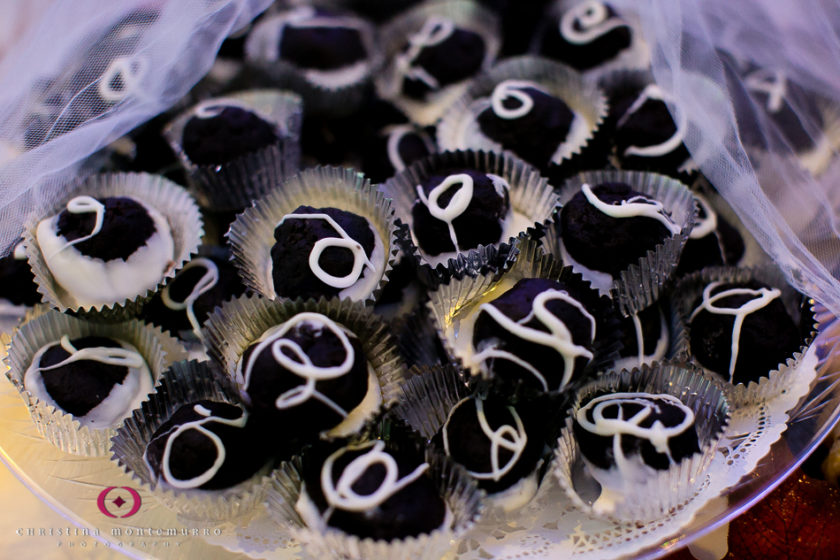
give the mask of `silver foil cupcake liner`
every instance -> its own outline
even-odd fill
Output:
[[[380,29],[380,47],[384,53],[387,61],[383,69],[373,79],[379,96],[390,101],[405,113],[413,122],[422,126],[434,125],[453,102],[461,96],[472,76],[464,76],[463,80],[430,93],[423,99],[416,99],[402,94],[403,75],[397,58],[409,44],[408,39],[421,31],[428,20],[435,18],[452,21],[457,28],[468,30],[481,36],[484,42],[485,53],[481,69],[486,70],[493,64],[501,48],[501,32],[499,20],[493,12],[470,0],[428,0],[391,19]]]
[[[478,271],[493,266],[503,266],[506,258],[512,256],[510,248],[515,238],[536,233],[551,216],[557,206],[558,197],[546,178],[540,175],[539,171],[513,155],[490,152],[472,151],[457,151],[434,154],[414,163],[388,180],[381,186],[381,190],[392,199],[397,217],[409,229],[404,234],[404,250],[413,256],[419,264],[421,280],[432,287],[453,276]],[[512,215],[511,222],[496,244],[486,245],[458,253],[453,252],[435,256],[428,255],[419,248],[411,231],[413,222],[412,209],[417,199],[417,187],[436,173],[456,171],[461,168],[499,176],[508,182],[510,206]]]
[[[560,192],[561,209],[547,229],[543,242],[547,251],[579,272],[604,294],[610,294],[618,309],[624,316],[629,316],[653,304],[659,297],[663,288],[671,278],[677,266],[681,252],[694,225],[697,211],[695,199],[687,187],[675,179],[655,173],[628,171],[605,170],[581,173],[564,184]],[[590,270],[573,260],[563,247],[560,214],[563,206],[586,184],[597,185],[610,182],[627,183],[635,190],[660,202],[680,229],[677,234],[670,236],[620,273],[618,278],[612,278],[606,273]]]
[[[187,171],[190,188],[202,206],[216,210],[240,210],[251,205],[252,201],[275,188],[286,177],[300,170],[301,153],[299,140],[302,126],[303,106],[299,96],[291,92],[268,89],[237,92],[206,100],[183,112],[164,128],[163,134]],[[274,144],[224,163],[216,165],[194,164],[185,152],[182,143],[183,132],[188,121],[204,108],[219,105],[231,105],[251,111],[275,126],[279,137]]]
[[[302,462],[299,456],[285,463],[273,473],[266,503],[270,516],[304,546],[307,553],[314,557],[360,560],[364,559],[385,558],[396,560],[431,560],[441,558],[453,545],[454,541],[466,534],[481,516],[483,507],[483,492],[478,489],[461,467],[441,456],[427,451],[426,460],[430,466],[429,470],[452,516],[451,524],[418,536],[388,541],[368,538],[363,539],[337,529],[328,528],[323,532],[306,526],[295,506],[302,492]]]
[[[278,222],[286,215],[303,205],[319,208],[331,207],[353,213],[367,219],[382,245],[382,255],[371,254],[379,271],[364,271],[379,277],[369,279],[362,277],[355,284],[363,282],[372,286],[364,295],[356,295],[351,298],[370,303],[374,301],[385,285],[398,253],[397,228],[390,200],[375,189],[363,175],[349,168],[327,167],[317,167],[305,170],[287,179],[274,190],[255,202],[254,206],[239,214],[228,232],[234,262],[245,284],[254,291],[270,299],[277,297],[272,276],[272,266],[271,249],[275,243],[274,231]]]
[[[114,434],[117,427],[97,429],[82,425],[73,415],[46,403],[31,394],[24,386],[24,377],[37,352],[46,345],[57,343],[65,334],[72,339],[87,336],[98,336],[109,337],[124,341],[134,346],[143,357],[152,376],[152,384],[172,362],[186,358],[186,351],[177,340],[164,333],[158,328],[136,320],[119,323],[103,323],[84,320],[51,310],[31,318],[15,332],[5,361],[8,368],[6,375],[19,391],[29,409],[33,421],[38,431],[46,440],[67,453],[84,456],[106,456],[110,445],[110,439]]]
[[[205,324],[203,331],[209,355],[220,363],[227,374],[235,380],[243,392],[245,380],[237,378],[237,366],[247,348],[267,330],[283,323],[300,313],[309,312],[322,314],[355,334],[361,344],[368,362],[379,382],[381,395],[381,406],[371,416],[392,406],[399,398],[399,387],[405,378],[405,367],[386,323],[370,311],[363,303],[337,299],[297,300],[278,299],[273,301],[257,296],[242,296],[224,304],[213,313]],[[338,437],[351,435],[335,428],[321,436],[326,437]],[[369,416],[364,422],[371,421]]]
[[[582,154],[595,136],[608,112],[607,98],[597,85],[584,79],[581,75],[565,65],[545,58],[530,56],[521,56],[506,59],[472,81],[464,94],[449,106],[437,128],[437,142],[440,150],[466,150],[507,151],[500,144],[484,135],[480,130],[477,119],[479,113],[490,106],[489,99],[497,85],[506,80],[522,80],[536,83],[550,95],[562,100],[582,121],[576,138],[568,138],[553,154],[550,162],[528,162],[542,168],[547,168],[551,165],[566,165]],[[575,134],[575,124],[568,134]]]
[[[230,379],[208,362],[182,361],[173,364],[161,379],[154,393],[126,420],[113,437],[111,447],[112,459],[130,475],[150,491],[155,498],[165,506],[187,519],[206,522],[225,521],[249,514],[263,502],[268,483],[269,463],[248,479],[232,487],[220,490],[178,489],[170,487],[158,480],[149,469],[143,458],[146,448],[156,431],[179,407],[201,400],[208,400],[238,405],[242,404],[236,388]]]
[[[96,312],[97,320],[122,320],[137,315],[145,302],[188,261],[197,250],[203,234],[203,224],[199,209],[193,199],[186,190],[163,177],[144,173],[113,173],[93,176],[68,190],[68,194],[62,202],[41,210],[37,218],[27,221],[23,234],[27,257],[35,277],[36,284],[46,303],[62,311],[86,313]],[[170,228],[174,247],[174,258],[156,286],[132,297],[112,302],[92,304],[81,304],[56,281],[37,242],[36,231],[41,220],[49,218],[61,212],[69,200],[80,195],[98,197],[127,196],[140,201],[157,210],[166,220]]]
[[[500,274],[491,273],[452,279],[431,293],[428,307],[451,361],[471,372],[475,376],[484,376],[481,372],[470,366],[469,359],[472,352],[471,339],[474,324],[480,306],[497,298],[523,278],[538,278],[554,280],[570,287],[596,319],[596,335],[592,350],[593,358],[578,376],[579,380],[571,379],[563,388],[550,390],[551,394],[570,390],[582,380],[609,368],[617,357],[621,342],[617,319],[611,302],[605,297],[598,295],[585,280],[570,267],[563,267],[560,261],[549,255],[544,255],[535,241],[527,241],[522,244],[520,253],[510,269]],[[515,384],[514,393],[525,389],[520,382]],[[485,379],[492,386],[496,381],[491,377]]]
[[[382,64],[382,52],[376,41],[376,31],[373,25],[363,18],[339,10],[331,9],[331,13],[359,32],[367,57],[351,66],[328,70],[302,68],[280,57],[279,49],[284,26],[299,19],[307,19],[319,3],[314,6],[301,5],[272,13],[257,23],[249,34],[244,47],[246,63],[263,74],[273,87],[290,90],[300,94],[305,104],[307,113],[335,116],[347,115],[361,105],[370,87],[370,81]]]
[[[706,482],[705,472],[717,450],[717,445],[730,421],[730,408],[720,381],[687,363],[678,361],[664,361],[630,371],[611,372],[588,384],[579,390],[564,429],[559,439],[555,459],[555,475],[560,485],[575,506],[588,514],[624,522],[644,522],[662,518],[678,507],[689,502]],[[620,487],[600,488],[590,464],[583,459],[572,429],[573,417],[584,404],[599,394],[620,392],[666,394],[676,397],[694,412],[699,451],[664,470],[647,473],[644,480],[625,481]]]
[[[768,400],[783,393],[795,382],[795,370],[818,333],[813,300],[805,302],[804,297],[788,284],[781,270],[774,266],[740,268],[732,267],[710,267],[684,277],[677,284],[671,294],[671,325],[674,339],[673,346],[675,356],[692,361],[712,375],[720,379],[731,406],[736,407],[749,405]],[[781,291],[781,300],[788,314],[800,328],[802,339],[798,349],[781,363],[757,381],[733,384],[720,375],[704,368],[694,357],[690,345],[690,331],[689,320],[695,301],[702,297],[704,287],[714,281],[742,283],[754,280]]]

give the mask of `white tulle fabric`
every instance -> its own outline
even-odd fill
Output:
[[[825,303],[834,313],[840,313],[840,222],[840,162],[836,156],[840,125],[840,6],[835,0],[800,0],[793,2],[758,0],[609,0],[622,16],[634,14],[651,49],[653,77],[686,114],[691,127],[685,141],[701,170],[722,193],[750,231],[796,286]],[[265,8],[271,0],[59,0],[38,2],[6,2],[0,9],[0,33],[0,141],[0,252],[5,252],[17,238],[27,216],[85,170],[83,163],[88,156],[180,99],[210,67],[219,43]],[[749,65],[780,72],[812,101],[790,103],[803,131],[821,150],[819,154],[804,154],[788,141],[785,126],[770,118],[766,101],[751,96],[741,73]],[[128,74],[119,101],[97,101],[103,75],[120,56]],[[822,116],[815,120],[809,106],[816,99]]]

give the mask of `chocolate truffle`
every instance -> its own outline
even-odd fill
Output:
[[[205,104],[196,109],[195,113],[185,124],[182,137],[183,150],[191,162],[198,165],[221,165],[274,144],[279,140],[276,127],[253,112],[241,107],[226,104],[220,101]]]
[[[34,280],[34,276],[27,260],[23,245],[19,242],[6,256],[0,259],[0,298],[7,300],[9,304],[19,306],[32,306],[41,301],[41,296],[38,292]]]
[[[693,228],[681,254],[676,274],[681,275],[687,274],[709,266],[729,265],[736,266],[745,252],[744,240],[735,228],[719,215],[701,194],[693,193],[698,203],[698,214]]]
[[[622,348],[620,352],[620,357],[613,366],[614,370],[629,369],[663,359],[669,347],[670,337],[670,332],[663,310],[659,304],[655,304],[620,320],[619,328],[621,335]]]
[[[347,67],[365,60],[368,54],[357,18],[346,17],[320,9],[300,8],[289,13],[289,18],[283,27],[280,36],[278,50],[278,57],[302,69],[312,69],[324,71],[332,71]]]

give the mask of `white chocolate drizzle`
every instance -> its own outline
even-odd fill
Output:
[[[59,368],[71,363],[84,360],[91,360],[109,365],[118,366],[129,368],[142,368],[145,364],[145,360],[138,352],[124,348],[118,347],[92,347],[77,349],[72,345],[68,335],[63,335],[60,340],[60,346],[71,355],[60,362],[50,366],[42,367],[39,365],[37,369],[41,371],[47,371]]]
[[[694,227],[689,236],[692,239],[699,239],[711,234],[717,229],[717,215],[708,202],[703,196],[695,193],[694,196],[698,203],[702,212],[698,212]]]
[[[98,81],[97,90],[102,99],[108,102],[117,103],[133,93],[145,73],[146,67],[145,59],[138,57],[117,57],[112,60],[108,67]],[[118,80],[122,83],[122,87],[116,88],[111,84]]]
[[[212,411],[197,403],[192,409],[204,418],[178,425],[160,437],[167,437],[161,461],[162,476],[167,484],[175,488],[183,489],[196,488],[210,481],[224,464],[226,457],[226,451],[224,443],[218,435],[203,425],[212,422],[216,422],[238,428],[244,428],[247,421],[247,414],[240,408],[241,415],[237,418],[231,419],[212,415]],[[195,430],[209,438],[216,448],[216,457],[213,464],[201,474],[191,479],[178,479],[171,473],[170,459],[173,446],[177,437],[188,430]],[[144,453],[144,460],[149,467],[147,458]],[[149,466],[150,472],[154,472]]]
[[[757,289],[745,288],[731,288],[712,295],[712,291],[725,283],[721,281],[715,281],[707,285],[704,289],[701,304],[690,314],[689,321],[693,320],[699,312],[706,311],[713,314],[734,316],[734,320],[731,335],[730,361],[728,370],[729,382],[733,382],[734,373],[738,357],[740,336],[743,323],[747,316],[765,307],[781,295],[780,289],[762,287]],[[724,298],[741,295],[753,296],[752,298],[736,308],[719,307],[714,304]]]
[[[488,423],[484,410],[484,399],[467,397],[456,403],[449,413],[447,419],[442,428],[442,438],[446,455],[451,456],[448,428],[450,420],[457,409],[466,402],[474,401],[477,418],[480,427],[490,444],[490,450],[491,472],[485,473],[467,470],[468,474],[477,479],[490,479],[497,481],[507,474],[516,464],[527,446],[528,439],[524,424],[515,409],[511,406],[506,407],[514,420],[515,426],[503,424],[494,430]],[[513,454],[504,465],[500,465],[500,452],[503,448]]]
[[[438,16],[430,16],[417,32],[408,37],[407,49],[395,57],[395,64],[398,75],[407,78],[421,81],[433,90],[437,90],[440,86],[436,78],[425,69],[414,65],[416,59],[424,49],[440,44],[452,35],[456,29],[454,22],[450,19]]]
[[[559,30],[561,35],[570,43],[582,45],[591,42],[615,29],[626,25],[624,21],[616,17],[609,17],[609,12],[605,4],[597,0],[587,0],[576,5],[564,13],[559,22]],[[580,29],[575,28],[577,23]]]
[[[474,181],[470,175],[463,173],[446,176],[445,180],[433,188],[427,197],[422,187],[418,185],[416,189],[419,198],[428,209],[431,216],[446,223],[448,227],[451,241],[457,252],[461,253],[453,223],[455,219],[465,212],[472,200],[474,189]],[[438,199],[457,184],[457,190],[445,208],[438,205]]]
[[[591,400],[576,413],[576,420],[583,429],[590,433],[605,437],[612,437],[612,449],[618,471],[625,476],[627,480],[632,480],[633,463],[625,456],[622,446],[622,436],[627,435],[648,441],[652,445],[656,452],[667,456],[670,464],[675,463],[669,448],[669,440],[683,433],[693,425],[695,420],[695,412],[673,395],[625,392],[602,395]],[[657,418],[648,428],[640,425],[653,414],[661,413],[661,405],[656,401],[662,401],[681,410],[684,416],[681,422],[674,426],[666,426]],[[634,405],[642,408],[629,418],[624,417],[625,409],[623,405]],[[605,410],[609,408],[617,408],[616,418],[605,417]],[[587,418],[587,413],[591,409],[592,421]]]
[[[667,228],[671,235],[675,235],[681,231],[680,226],[673,221],[665,212],[665,208],[661,202],[641,195],[634,196],[617,204],[611,204],[605,203],[598,198],[586,182],[581,186],[581,191],[589,203],[605,215],[618,219],[637,217],[643,217],[657,220]]]
[[[269,349],[277,364],[306,382],[283,393],[276,399],[275,406],[281,410],[299,406],[311,398],[317,399],[345,419],[349,413],[328,397],[316,390],[315,386],[318,381],[338,378],[348,373],[352,368],[355,358],[355,354],[344,328],[323,315],[312,312],[302,312],[267,332],[251,354],[244,368],[244,387],[248,390],[253,369],[258,357],[264,350]],[[318,329],[325,329],[332,333],[339,340],[345,353],[343,361],[339,365],[322,367],[314,365],[312,360],[296,342],[282,337],[293,328],[305,323]],[[294,357],[287,356],[282,350],[289,350]]]
[[[763,69],[759,69],[749,74],[744,81],[745,85],[748,90],[766,94],[768,97],[766,104],[766,109],[771,113],[777,113],[782,109],[787,93],[787,80],[782,72],[777,70]]]
[[[196,317],[194,309],[194,304],[199,297],[211,289],[218,283],[219,277],[219,271],[217,266],[212,260],[201,257],[192,260],[179,272],[175,279],[166,285],[161,292],[161,300],[166,307],[174,311],[186,311],[188,320],[195,334],[201,338],[201,327]],[[181,275],[188,270],[199,266],[205,268],[205,273],[201,276],[185,299],[181,302],[174,301],[170,295],[170,289],[177,277]]]
[[[573,342],[571,332],[565,324],[546,307],[548,302],[554,300],[563,301],[577,308],[591,324],[590,339],[594,340],[596,332],[596,322],[594,317],[576,300],[563,290],[549,289],[539,294],[533,299],[531,311],[523,318],[515,321],[503,313],[490,302],[482,304],[479,308],[479,312],[484,311],[503,328],[523,340],[552,348],[562,356],[564,365],[563,376],[557,390],[564,388],[570,381],[574,368],[576,358],[581,357],[592,359],[594,354],[588,349]],[[502,359],[510,361],[531,373],[540,383],[544,391],[552,390],[541,372],[526,360],[507,351],[501,350],[492,344],[472,355],[472,363],[479,364],[492,359]],[[550,331],[546,332],[524,325],[534,317]]]
[[[353,459],[343,470],[335,483],[333,481],[333,465],[338,458],[352,448],[342,448],[331,454],[324,463],[321,472],[321,483],[325,498],[330,507],[326,514],[327,518],[336,508],[348,511],[361,512],[376,508],[403,488],[417,480],[429,467],[428,463],[422,463],[406,476],[399,479],[399,470],[396,460],[384,450],[385,442],[378,440],[360,446],[361,448],[372,447],[369,451]],[[357,483],[371,467],[378,464],[385,468],[385,475],[379,487],[373,493],[362,495],[353,490],[353,485]]]
[[[657,314],[659,321],[659,335],[657,340],[657,344],[652,355],[650,356],[645,355],[645,345],[644,334],[641,320],[637,312],[631,316],[636,337],[638,366],[641,367],[643,364],[663,357],[666,350],[669,338],[668,331],[664,316],[660,308]]]
[[[538,85],[533,82],[522,80],[505,80],[496,85],[491,96],[491,107],[493,111],[499,118],[511,120],[524,117],[530,112],[534,105],[534,101],[528,93],[522,90],[529,88],[540,89]],[[504,101],[511,98],[517,101],[519,105],[513,108],[508,108],[504,106]]]
[[[361,276],[366,266],[375,272],[376,268],[369,259],[360,243],[354,239],[331,217],[325,213],[302,214],[291,213],[286,215],[277,223],[278,227],[288,219],[318,219],[326,221],[341,237],[329,237],[318,240],[310,251],[308,263],[311,271],[320,281],[329,286],[339,289],[348,288],[357,282]],[[353,266],[350,272],[342,277],[331,275],[321,267],[320,260],[322,253],[328,248],[334,247],[348,249],[353,255]]]
[[[406,135],[414,133],[421,139],[429,153],[433,153],[436,149],[425,133],[418,131],[411,125],[407,124],[401,125],[394,125],[387,130],[387,155],[391,165],[396,172],[401,171],[405,169],[406,165],[401,156],[399,150],[400,143]]]
[[[95,213],[95,222],[93,228],[90,233],[86,235],[67,242],[55,252],[60,252],[67,248],[90,239],[97,235],[101,230],[103,225],[105,212],[105,206],[95,198],[84,195],[73,198],[66,203],[66,210],[72,214]],[[50,259],[55,254],[44,257]]]
[[[660,144],[645,146],[628,146],[624,151],[623,156],[660,157],[670,153],[679,148],[683,143],[688,126],[687,114],[677,107],[675,125],[676,130],[672,136]],[[618,121],[617,127],[623,127],[631,116],[640,109],[649,100],[665,101],[669,99],[657,84],[649,84]]]

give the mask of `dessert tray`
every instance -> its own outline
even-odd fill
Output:
[[[840,416],[840,321],[817,304],[818,336],[797,367],[797,381],[787,392],[767,402],[733,411],[731,422],[703,483],[696,495],[665,518],[652,523],[614,523],[581,514],[548,473],[534,503],[508,517],[486,516],[462,539],[453,545],[448,557],[463,559],[553,558],[565,555],[583,558],[659,557],[720,527],[762,498],[795,469],[833,428]],[[296,542],[287,537],[263,508],[246,517],[211,526],[183,518],[165,508],[108,458],[89,458],[67,455],[40,437],[16,389],[7,381],[0,382],[0,458],[33,493],[79,528],[63,534],[104,545],[138,558],[181,558],[185,557],[298,559],[307,557]],[[576,488],[583,502],[587,500],[586,487]]]

